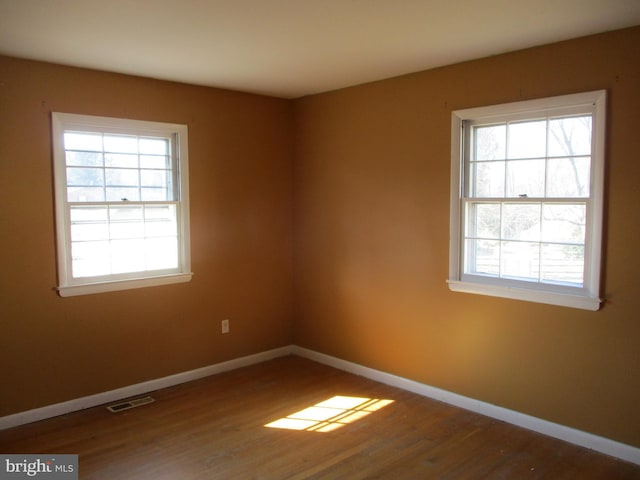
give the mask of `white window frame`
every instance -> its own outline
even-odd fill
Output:
[[[60,296],[65,297],[187,282],[192,278],[190,254],[189,193],[188,166],[188,130],[187,125],[52,112],[52,135],[54,174],[54,187],[56,226],[58,281],[57,290]],[[172,152],[177,170],[176,201],[178,236],[178,267],[165,270],[156,270],[90,277],[73,277],[72,270],[70,205],[67,199],[67,173],[64,140],[64,134],[68,131],[172,138]]]
[[[451,142],[450,252],[448,286],[452,291],[479,294],[576,308],[597,311],[604,300],[600,298],[601,256],[602,247],[605,158],[606,90],[596,91],[483,107],[452,111]],[[587,203],[584,269],[583,287],[569,287],[491,277],[463,272],[464,239],[465,157],[465,129],[469,123],[500,121],[506,117],[526,119],[537,118],[541,115],[551,115],[567,111],[588,112],[592,113],[592,138],[590,192]]]

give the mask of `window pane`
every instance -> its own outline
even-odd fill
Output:
[[[511,161],[507,162],[507,176],[506,197],[518,197],[522,196],[535,197],[544,197],[545,164],[544,160],[522,160],[518,161]]]
[[[71,224],[71,238],[73,242],[81,241],[100,240],[108,240],[109,236],[109,225],[106,222],[102,223],[91,223]]]
[[[105,165],[108,167],[115,167],[134,168],[138,168],[138,156],[134,154],[124,154],[106,153],[105,156]]]
[[[86,133],[80,133],[64,132],[64,146],[65,150],[73,150],[96,151],[102,151],[102,134]]]
[[[115,239],[123,239],[142,238],[144,235],[143,210],[142,206],[128,207],[112,207],[109,209],[110,221],[110,238]]]
[[[486,198],[503,198],[505,193],[504,182],[505,162],[498,161],[496,162],[475,162],[471,164],[472,172],[472,182],[470,195],[475,197]]]
[[[171,237],[167,238],[159,238],[147,239],[145,242],[146,265],[147,270],[177,268],[178,264],[178,243],[176,237]]]
[[[168,156],[144,155],[140,155],[140,168],[161,169],[170,169],[169,158]]]
[[[104,188],[100,187],[67,187],[67,202],[99,202],[105,200],[105,192]]]
[[[139,188],[114,187],[106,187],[106,201],[139,201]]]
[[[591,116],[582,116],[580,117],[574,117],[554,119],[549,121],[549,143],[548,156],[570,156],[591,155],[591,139],[592,121]]]
[[[138,138],[134,136],[120,136],[104,135],[104,152],[129,153],[138,153]]]
[[[586,206],[582,204],[573,205],[543,204],[542,235],[542,240],[546,242],[575,243],[584,244],[585,238]]]
[[[174,200],[168,193],[165,188],[143,187],[141,190],[141,201],[167,201]]]
[[[72,242],[95,240],[108,240],[109,236],[109,232],[107,208],[103,207],[73,207],[70,209],[71,231]]]
[[[547,186],[547,197],[588,197],[590,194],[590,157],[571,157],[573,158],[548,159]]]
[[[500,235],[500,204],[485,204],[475,203],[468,206],[469,210],[467,232],[467,237],[475,237],[499,239]]]
[[[144,223],[140,222],[132,222],[126,223],[110,223],[110,239],[127,239],[144,238]]]
[[[139,185],[139,171],[136,169],[106,169],[105,171],[106,181],[107,186],[135,186]]]
[[[72,222],[100,222],[108,220],[108,215],[107,208],[103,207],[93,207],[75,206],[70,208],[70,218]]]
[[[144,210],[144,214],[146,221],[159,220],[172,220],[176,218],[176,205],[154,205],[152,206],[145,206]]]
[[[143,207],[139,206],[113,206],[109,208],[109,217],[112,222],[124,221],[137,220],[143,220]]]
[[[141,239],[127,239],[123,240],[114,240],[111,242],[112,258],[112,274],[136,272],[145,270],[145,242]]]
[[[103,157],[102,153],[94,152],[89,152],[67,151],[66,154],[66,164],[69,166],[96,166],[103,167]]]
[[[538,158],[545,157],[546,149],[546,120],[538,121],[513,123],[509,125],[508,150],[508,158],[512,159],[521,158]]]
[[[525,280],[538,281],[539,277],[539,268],[540,244],[536,243],[520,242],[502,242],[501,249],[501,276],[515,278]]]
[[[167,155],[168,151],[168,140],[163,138],[139,138],[139,152],[142,154],[163,155]]]
[[[175,221],[153,221],[145,223],[145,237],[175,237],[177,234],[177,226]]]
[[[479,127],[475,128],[475,160],[498,160],[506,158],[506,125],[496,125],[498,126]]]
[[[162,237],[177,236],[177,223],[175,205],[167,205],[169,206],[145,207],[145,237]]]
[[[167,170],[141,170],[140,172],[141,186],[158,187],[167,187]]]
[[[109,241],[99,241],[97,242],[76,242],[72,243],[72,274],[74,278],[105,275],[111,274]]]
[[[500,242],[496,241],[467,239],[466,245],[465,273],[482,274],[497,276],[499,275]]]
[[[583,284],[584,272],[584,247],[571,245],[549,245],[543,244],[542,247],[541,275],[543,281],[552,282],[572,283],[580,286]]]
[[[539,241],[540,237],[540,204],[508,203],[503,205],[503,211],[502,238],[509,240],[528,240]]]
[[[69,167],[67,169],[67,186],[100,186],[104,185],[103,169],[99,168],[91,168]]]

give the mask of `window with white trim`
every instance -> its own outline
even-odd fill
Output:
[[[450,274],[448,283],[451,290],[594,310],[600,307],[600,274],[604,176],[605,90],[550,98],[453,111],[452,119]]]
[[[183,125],[60,113],[52,113],[58,271],[58,291],[62,297],[190,281],[192,275],[190,268],[187,127]]]

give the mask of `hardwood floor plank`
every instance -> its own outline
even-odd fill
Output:
[[[640,467],[511,425],[297,357],[286,357],[153,392],[154,403],[116,413],[97,407],[0,432],[0,453],[79,453],[80,478],[89,480],[275,479],[436,479],[440,480],[501,479],[640,480]],[[315,410],[306,410],[306,416],[334,410],[334,403],[322,403],[336,396],[361,397],[372,401],[353,400],[353,407],[331,413],[335,425],[354,415],[363,417],[330,432],[289,430],[264,426],[314,406]],[[365,411],[381,399],[392,400],[390,404],[370,413]]]

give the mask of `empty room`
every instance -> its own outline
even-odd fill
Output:
[[[638,190],[640,139],[634,123],[640,108],[640,2],[636,0],[500,0],[464,1],[408,0],[185,0],[0,0],[0,316],[0,478],[126,479],[640,479],[640,258],[633,257],[640,235]]]

